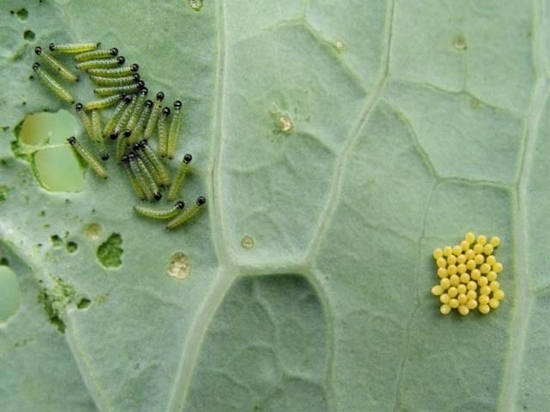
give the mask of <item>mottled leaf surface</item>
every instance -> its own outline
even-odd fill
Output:
[[[206,1],[196,12],[187,1],[10,1],[2,2],[0,21],[0,261],[17,275],[21,296],[16,313],[0,326],[0,402],[2,411],[380,411],[545,410],[550,403],[549,302],[550,195],[549,8],[547,1],[356,0]],[[51,42],[101,41],[104,47],[118,47],[129,62],[139,62],[141,73],[151,91],[164,90],[168,104],[179,97],[184,103],[183,130],[177,157],[189,151],[195,157],[183,192],[188,203],[200,193],[208,197],[207,208],[182,228],[168,233],[160,223],[138,217],[131,208],[137,203],[122,168],[110,161],[106,182],[81,167],[84,178],[75,180],[76,192],[53,192],[40,185],[33,155],[65,146],[65,137],[46,139],[29,152],[17,139],[24,117],[31,113],[73,109],[57,99],[32,76],[33,48]],[[499,279],[507,298],[490,315],[442,316],[429,289],[437,280],[431,255],[433,248],[458,243],[467,231],[501,236],[502,243],[496,254],[505,268]],[[166,275],[174,252],[186,257],[185,280]],[[90,84],[83,81],[71,89],[80,101],[92,99]]]

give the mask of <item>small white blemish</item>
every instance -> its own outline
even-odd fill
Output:
[[[288,134],[292,132],[293,126],[291,119],[287,116],[282,115],[278,118],[277,122],[280,129],[282,133]]]
[[[168,264],[166,273],[170,276],[179,279],[184,279],[188,277],[190,272],[190,265],[188,256],[182,252],[176,252],[171,256],[170,263]]]
[[[242,247],[246,249],[250,249],[253,248],[255,243],[253,238],[247,235],[242,238],[241,243]]]
[[[336,50],[337,52],[341,53],[344,51],[345,47],[344,42],[341,40],[337,40],[333,42],[333,46]]]
[[[93,240],[98,240],[100,237],[102,233],[102,229],[100,224],[96,223],[90,223],[86,228],[86,233],[87,237]]]

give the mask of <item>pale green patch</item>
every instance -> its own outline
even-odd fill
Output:
[[[18,142],[13,146],[14,154],[23,158],[29,156],[36,177],[40,185],[51,192],[77,192],[83,189],[83,174],[80,164],[65,140],[76,133],[76,118],[65,110],[61,110],[56,113],[41,112],[28,114],[17,129]]]
[[[16,313],[21,301],[21,292],[19,282],[16,273],[7,266],[0,265],[0,324],[8,319]]]

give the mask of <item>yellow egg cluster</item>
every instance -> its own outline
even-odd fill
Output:
[[[441,303],[440,312],[445,315],[450,313],[452,309],[457,309],[460,314],[465,316],[472,310],[477,308],[481,314],[488,314],[491,309],[496,309],[503,298],[504,294],[497,279],[498,274],[503,270],[503,265],[497,261],[493,253],[500,244],[500,239],[494,236],[489,240],[483,235],[476,236],[471,232],[466,234],[464,239],[459,245],[447,246],[442,249],[436,248],[432,253],[437,266],[437,272],[440,282],[431,289],[432,294],[439,297]]]

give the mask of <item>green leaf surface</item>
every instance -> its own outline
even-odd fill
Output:
[[[203,1],[132,1],[2,1],[0,22],[0,264],[13,300],[3,302],[0,329],[0,402],[2,411],[405,411],[544,411],[550,403],[549,298],[550,195],[549,7],[546,1],[378,1]],[[36,161],[49,150],[68,149],[63,138],[41,138],[36,148],[17,140],[26,114],[73,109],[59,100],[33,77],[34,46],[51,43],[101,41],[104,47],[118,47],[129,63],[137,62],[150,91],[164,90],[168,106],[178,97],[184,104],[183,127],[177,158],[188,152],[195,157],[183,190],[187,202],[203,193],[208,200],[205,210],[174,232],[134,214],[135,197],[122,168],[109,161],[107,181],[97,178],[89,168],[72,163],[76,181],[61,191],[40,177],[47,160]],[[499,308],[487,315],[442,315],[430,289],[437,281],[431,250],[459,242],[467,231],[501,236],[502,244],[495,253],[505,268],[499,279],[506,296]],[[92,100],[91,85],[84,80],[70,89],[81,101]]]

